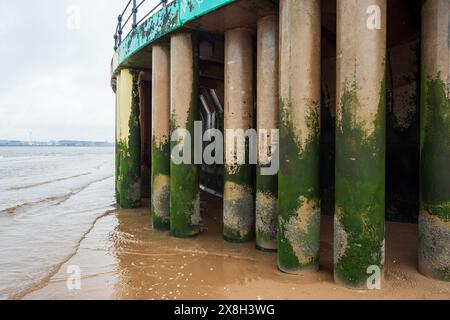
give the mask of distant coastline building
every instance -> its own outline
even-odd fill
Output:
[[[115,36],[115,51],[112,61],[112,87],[116,94],[116,187],[118,203],[125,208],[140,207],[142,198],[151,198],[154,229],[170,229],[172,236],[189,237],[200,233],[200,189],[223,195],[224,239],[234,242],[256,241],[258,249],[278,252],[278,268],[286,273],[298,274],[319,268],[320,214],[334,215],[334,276],[337,282],[352,288],[366,288],[368,276],[378,270],[382,275],[385,258],[385,220],[419,223],[418,268],[423,275],[450,282],[450,122],[450,80],[449,30],[450,0],[325,0],[260,0],[176,0],[160,2],[154,10],[138,7],[136,1],[130,1],[119,18]],[[177,129],[185,129],[194,136],[195,120],[202,120],[203,131],[210,129],[279,129],[280,170],[278,176],[268,177],[260,174],[267,164],[260,157],[258,165],[214,165],[176,164],[171,157],[171,134]],[[225,141],[225,152],[234,152]]]

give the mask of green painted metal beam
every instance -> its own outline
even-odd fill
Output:
[[[200,17],[231,3],[237,0],[176,0],[163,7],[128,35],[120,45],[113,59],[113,73],[130,58],[136,53],[153,42],[175,30],[179,29],[188,23]]]

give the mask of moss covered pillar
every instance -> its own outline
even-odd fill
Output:
[[[195,35],[189,32],[182,32],[172,35],[170,52],[171,56],[171,149],[172,153],[170,171],[171,180],[170,185],[170,226],[171,234],[177,237],[189,237],[197,235],[200,231],[200,203],[199,180],[199,166],[194,163],[194,122],[199,120],[198,103],[198,42]],[[183,159],[181,163],[175,162],[174,154]]]
[[[421,207],[419,218],[419,269],[421,273],[427,276],[446,281],[450,281],[450,170],[449,166],[450,154],[450,65],[449,44],[450,38],[449,29],[450,0],[425,0],[422,6],[422,52],[421,127]]]
[[[120,119],[119,115],[120,113],[119,102],[120,96],[119,87],[120,77],[120,73],[116,75],[116,79],[114,84],[115,86],[115,194],[116,202],[119,203],[120,195],[118,189],[118,184],[120,172],[120,152],[119,143]]]
[[[233,242],[242,242],[251,241],[254,236],[254,224],[255,220],[253,186],[253,167],[249,161],[249,140],[243,137],[247,130],[253,128],[253,109],[254,105],[253,88],[253,48],[253,36],[250,29],[239,28],[226,31],[225,38],[225,106],[224,110],[225,148],[224,197],[223,209],[224,227],[224,239]]]
[[[153,228],[161,230],[166,230],[170,229],[170,49],[168,45],[162,44],[155,44],[152,49],[152,151],[152,212]]]
[[[288,273],[297,274],[307,270],[317,270],[319,266],[320,228],[319,165],[320,107],[320,28],[321,24],[320,1],[310,0],[282,0],[280,10],[280,154],[278,240],[278,266],[281,271]]]
[[[336,133],[336,202],[334,232],[334,276],[336,281],[347,287],[367,289],[369,280],[382,281],[384,261],[385,217],[385,133],[386,91],[385,87],[386,53],[386,0],[337,0],[337,100]]]
[[[116,188],[118,203],[122,208],[136,208],[140,206],[141,194],[141,170],[140,155],[141,147],[140,124],[139,74],[139,71],[127,69],[122,69],[117,81],[116,142],[116,169],[117,179]]]
[[[277,212],[277,193],[278,179],[277,172],[271,174],[268,169],[272,168],[277,160],[272,158],[273,153],[278,146],[272,144],[274,130],[278,129],[278,113],[279,90],[278,77],[279,65],[278,42],[278,16],[268,16],[258,20],[257,59],[257,118],[258,140],[258,165],[256,177],[256,245],[258,249],[266,251],[276,251],[277,247],[276,230]]]

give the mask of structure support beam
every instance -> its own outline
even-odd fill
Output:
[[[297,274],[307,270],[317,270],[319,266],[320,228],[319,163],[320,109],[320,46],[321,39],[320,34],[321,26],[320,1],[310,0],[281,0],[280,5],[280,157],[279,190],[278,247],[278,266],[281,271],[288,273]]]
[[[120,101],[119,103],[120,97],[119,87],[120,79],[120,73],[118,73],[115,80],[114,84],[115,92],[115,194],[116,202],[119,203],[120,199],[119,187],[120,165],[120,156],[119,143],[120,137],[119,139],[120,127]]]
[[[277,208],[278,178],[277,172],[272,173],[269,169],[273,168],[274,164],[278,163],[278,159],[271,158],[275,155],[274,150],[279,146],[271,143],[279,136],[274,134],[278,127],[279,84],[278,83],[279,62],[278,43],[279,36],[278,29],[278,16],[268,16],[258,20],[257,59],[257,118],[258,140],[258,165],[256,177],[256,245],[258,249],[265,251],[276,251],[277,247],[276,231],[277,227],[276,223],[278,214]]]
[[[152,212],[153,228],[161,230],[170,230],[170,49],[168,45],[162,44],[155,44],[152,49],[152,153]]]
[[[170,226],[171,234],[177,237],[189,237],[197,235],[200,231],[200,201],[199,178],[199,166],[194,163],[194,123],[199,120],[198,103],[198,42],[194,34],[187,32],[181,32],[171,36],[171,136],[171,162],[170,173],[171,177],[170,206]]]
[[[251,241],[254,236],[254,224],[253,167],[249,162],[249,144],[255,145],[257,141],[249,142],[244,135],[253,125],[253,100],[253,36],[250,29],[239,28],[226,31],[225,36],[225,108],[224,112],[225,146],[224,195],[223,211],[224,225],[224,239],[231,242],[244,242]]]
[[[381,284],[384,264],[385,222],[385,148],[386,94],[386,0],[337,0],[337,94],[336,153],[336,205],[334,231],[334,270],[335,280],[347,287],[367,289],[368,279],[372,274],[375,285]]]
[[[118,204],[123,208],[136,208],[140,206],[141,194],[141,157],[140,114],[139,83],[139,71],[126,69],[122,69],[117,79],[117,83],[116,140],[116,171],[117,177],[116,188]]]
[[[450,281],[450,171],[448,167],[450,156],[450,75],[449,28],[450,0],[425,0],[422,7],[422,52],[421,127],[421,208],[419,218],[419,269],[421,273],[427,276],[446,281]]]

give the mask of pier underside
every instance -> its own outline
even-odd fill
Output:
[[[131,33],[120,46],[113,61],[113,83],[117,83],[117,182],[118,204],[126,208],[139,208],[142,199],[150,199],[153,224],[156,229],[170,230],[173,236],[185,238],[203,233],[201,219],[210,219],[208,209],[200,210],[202,201],[218,201],[223,204],[220,227],[226,240],[238,243],[256,241],[256,248],[265,251],[278,251],[277,267],[286,273],[301,274],[324,267],[320,257],[324,243],[321,233],[321,216],[334,216],[333,260],[326,267],[334,270],[335,280],[346,287],[367,288],[370,275],[378,272],[382,281],[385,262],[385,248],[391,245],[392,237],[385,238],[385,221],[416,223],[420,220],[420,270],[424,275],[450,281],[450,181],[446,162],[450,153],[449,50],[449,22],[450,0],[347,0],[213,1],[221,4],[208,11],[184,21],[181,6],[177,14],[176,1],[164,8],[166,30],[160,30],[147,45],[136,45],[133,37],[144,43],[145,23],[138,36]],[[278,143],[270,144],[273,129],[279,129],[279,170],[275,175],[265,176],[260,173],[272,163],[261,153],[263,137],[273,153]],[[197,163],[194,153],[187,155],[187,148],[200,145],[201,153],[209,151],[211,142],[224,147],[222,156],[217,149],[211,155],[224,159],[225,163]],[[243,154],[225,135],[231,130],[258,130],[258,140],[243,140]],[[176,17],[180,21],[176,28],[170,28],[169,17]],[[253,164],[249,159],[254,146],[259,155]],[[188,164],[178,162],[177,157],[192,161]],[[209,196],[200,196],[200,190],[206,191]],[[248,161],[238,164],[240,156]],[[260,129],[268,131],[261,137]]]

